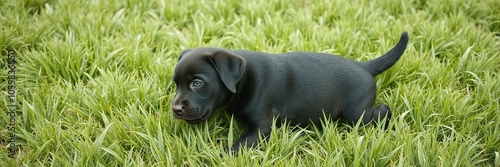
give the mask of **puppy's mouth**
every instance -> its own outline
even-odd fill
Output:
[[[191,124],[197,124],[202,122],[207,119],[211,116],[213,112],[209,111],[205,111],[203,115],[197,118],[193,119],[188,118],[184,118],[185,121]]]

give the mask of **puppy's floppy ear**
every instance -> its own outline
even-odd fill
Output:
[[[193,49],[186,49],[182,51],[179,55],[178,61],[187,53],[191,51]]]
[[[210,56],[210,60],[219,74],[219,76],[225,85],[231,92],[236,93],[236,84],[239,82],[243,75],[246,66],[246,62],[245,59],[238,55],[224,50],[218,50],[214,52],[212,56]]]

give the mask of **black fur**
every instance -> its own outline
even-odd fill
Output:
[[[272,54],[241,50],[230,50],[219,48],[201,48],[185,50],[181,53],[178,64],[175,69],[174,78],[177,88],[172,108],[176,118],[183,119],[190,123],[198,123],[210,117],[216,109],[224,107],[249,126],[247,132],[239,138],[232,147],[233,152],[243,146],[254,146],[258,139],[259,133],[266,138],[270,133],[274,116],[280,121],[288,120],[291,125],[305,126],[311,123],[318,125],[325,115],[332,119],[342,118],[349,122],[354,123],[361,119],[363,123],[376,122],[384,117],[391,119],[391,112],[388,106],[382,104],[374,108],[376,88],[374,76],[384,71],[394,65],[405,51],[409,36],[404,31],[397,45],[381,57],[365,62],[358,62],[334,55],[320,53],[302,52],[293,52],[281,54]]]

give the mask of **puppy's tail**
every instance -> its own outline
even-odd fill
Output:
[[[407,31],[403,32],[398,43],[389,51],[382,56],[370,61],[364,62],[361,63],[361,66],[374,76],[380,73],[381,73],[394,65],[400,58],[406,49],[407,44],[409,39]]]

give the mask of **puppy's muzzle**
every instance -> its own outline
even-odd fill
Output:
[[[172,105],[172,109],[174,113],[176,116],[180,116],[185,115],[187,111],[186,110],[188,109],[186,109],[188,105],[188,101],[186,100],[174,100],[174,103]]]
[[[185,110],[185,106],[183,105],[174,105],[173,104],[172,109],[174,113],[174,114],[178,115],[182,115]]]
[[[200,108],[196,107],[191,107],[189,106],[187,101],[183,101],[180,103],[177,102],[172,105],[172,109],[174,117],[178,119],[182,119],[192,124],[200,123],[201,122],[210,116],[212,114],[209,112],[201,112]]]

